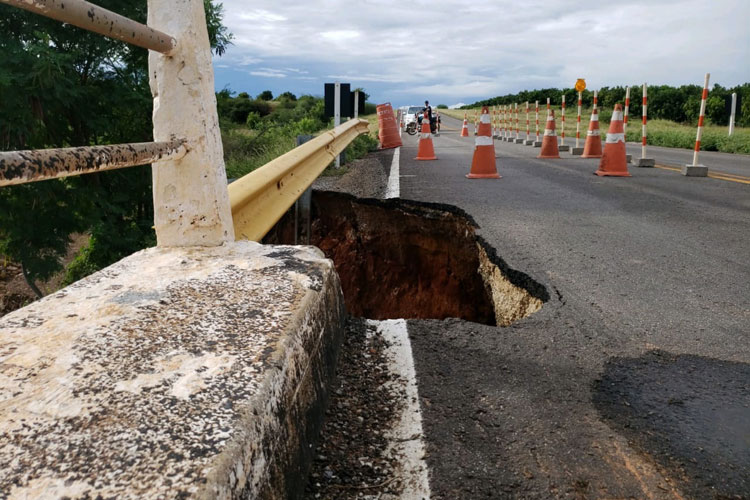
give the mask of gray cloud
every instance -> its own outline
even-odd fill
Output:
[[[746,25],[750,15],[750,3],[745,0],[626,0],[593,4],[578,0],[476,1],[374,1],[312,0],[295,4],[266,0],[224,0],[226,24],[235,35],[235,43],[220,62],[245,67],[252,75],[278,78],[305,75],[307,79],[339,78],[356,85],[360,82],[375,84],[377,99],[388,100],[390,95],[425,95],[466,100],[549,86],[572,86],[578,76],[586,78],[590,88],[647,81],[666,84],[702,83],[703,73],[712,72],[712,81],[728,85],[750,81],[750,31]]]

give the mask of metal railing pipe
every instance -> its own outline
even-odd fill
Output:
[[[368,132],[368,121],[360,119],[352,119],[330,131],[324,133],[239,179],[228,186],[230,202],[236,239],[260,241],[329,164],[358,136]]]
[[[1,3],[16,7],[87,30],[134,45],[169,55],[176,46],[176,40],[171,36],[125,17],[83,0],[0,0]]]
[[[187,151],[184,141],[174,140],[166,142],[154,142],[54,149],[0,152],[0,186],[5,186],[83,174],[147,164],[167,159],[175,160],[183,157]]]

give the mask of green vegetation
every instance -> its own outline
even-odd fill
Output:
[[[14,150],[152,141],[152,99],[148,84],[147,51],[6,5],[0,7],[0,150]],[[47,279],[62,269],[62,261],[74,232],[90,234],[90,241],[68,271],[67,280],[72,281],[155,242],[150,167],[137,167],[71,178],[0,188],[0,254],[21,264],[26,280],[38,296],[41,292],[34,282]],[[222,24],[222,4],[204,0],[213,51],[219,55],[224,54],[233,37]],[[145,0],[98,0],[96,4],[145,24],[147,8]]]
[[[681,123],[697,123],[700,107],[702,87],[695,85],[683,85],[679,87],[673,87],[666,85],[649,85],[648,90],[648,111],[649,119],[661,119]],[[716,125],[728,125],[729,113],[724,102],[735,92],[741,97],[742,105],[736,125],[742,127],[750,127],[750,82],[726,89],[716,83],[710,91],[706,109],[706,116],[709,122]],[[486,105],[510,104],[528,101],[533,104],[537,99],[542,107],[546,106],[546,99],[550,98],[552,103],[559,105],[564,94],[568,108],[575,107],[577,103],[577,92],[571,88],[561,89],[550,88],[521,92],[479,101],[464,108],[474,108]],[[611,110],[616,103],[624,103],[626,87],[602,87],[598,92],[598,106],[604,110]],[[642,109],[642,84],[631,85],[630,114],[640,116]],[[583,106],[589,108],[593,105],[593,91],[585,90],[582,95]]]
[[[291,92],[284,92],[271,102],[262,100],[263,93],[253,100],[244,92],[233,98],[231,90],[225,89],[216,94],[228,178],[238,178],[250,172],[289,151],[295,147],[297,135],[314,135],[333,126],[332,120],[325,117],[323,99],[305,94],[298,98]],[[346,160],[350,161],[359,158],[377,146],[377,140],[370,136],[357,138],[347,149]]]
[[[147,51],[5,5],[0,5],[0,142],[0,151],[151,141],[152,137],[152,98],[148,83]],[[65,269],[64,285],[70,283],[154,243],[151,168],[144,166],[0,189],[0,256],[18,262],[30,287],[41,297],[37,282],[46,280],[62,270],[62,262],[74,233],[88,234],[88,243]],[[313,134],[332,126],[324,116],[322,99],[285,92],[275,97],[269,89],[254,98],[244,92],[234,97],[228,89],[216,95],[229,178],[241,176],[292,149],[297,134]],[[231,43],[232,36],[222,24],[222,5],[214,0],[204,0],[211,44],[215,54],[222,55]],[[96,4],[142,23],[146,23],[147,0],[98,0]],[[372,137],[360,137],[348,148],[347,159],[359,158],[378,144]],[[364,112],[375,112],[374,106],[368,103]]]
[[[649,86],[648,91],[648,145],[693,149],[695,142],[702,88],[696,86],[684,86],[677,88],[666,86]],[[750,154],[750,84],[745,84],[727,90],[717,85],[710,91],[706,111],[707,123],[704,127],[701,146],[704,151]],[[550,97],[555,112],[557,133],[561,131],[560,106],[562,94],[566,96],[566,138],[574,138],[577,108],[577,94],[574,89],[542,89],[488,99],[457,110],[445,110],[446,114],[462,120],[466,111],[474,112],[484,105],[502,105],[519,103],[519,127],[524,135],[526,128],[525,101],[529,100],[531,108],[530,118],[532,134],[535,130],[534,102],[538,99],[540,107],[540,126],[543,130],[546,116],[546,98]],[[600,128],[603,132],[607,131],[613,108],[616,103],[624,104],[625,89],[621,87],[605,88],[599,92],[599,114]],[[630,121],[626,137],[628,141],[641,142],[642,87],[633,86],[631,90],[631,102],[629,112]],[[742,115],[736,122],[737,126],[732,137],[728,137],[727,125],[728,119],[724,101],[733,91],[742,94]],[[581,133],[585,137],[593,102],[593,92],[587,90],[583,94]]]

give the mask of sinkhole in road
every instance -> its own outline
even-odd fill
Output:
[[[332,259],[339,275],[347,308],[351,315],[373,319],[416,318],[442,319],[452,317],[490,325],[506,326],[539,310],[549,297],[545,287],[520,271],[511,269],[476,232],[478,227],[470,216],[457,207],[398,199],[385,200],[357,198],[349,194],[326,191],[313,191],[311,212],[311,242]],[[265,244],[290,244],[294,242],[294,221],[292,213],[287,213],[264,240]]]

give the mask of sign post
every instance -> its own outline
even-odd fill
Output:
[[[341,123],[341,93],[340,82],[336,81],[335,83],[334,100],[334,127],[338,127]],[[336,155],[336,168],[340,168],[341,164],[341,160],[340,155]]]
[[[576,129],[576,137],[575,146],[571,150],[571,155],[582,155],[583,151],[583,147],[580,147],[580,131],[582,108],[582,93],[586,88],[586,84],[584,79],[578,78],[574,87],[578,95],[577,106]]]

